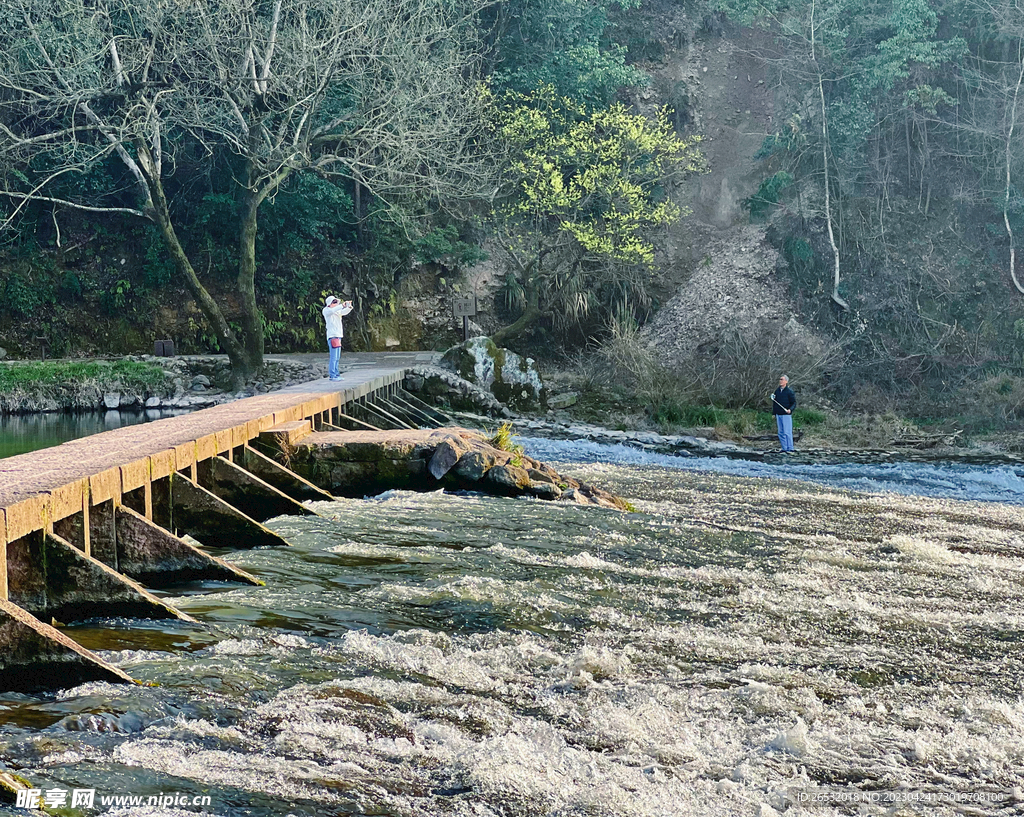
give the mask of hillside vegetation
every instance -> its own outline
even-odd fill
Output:
[[[320,349],[320,307],[326,292],[343,292],[357,302],[350,333],[355,348],[444,348],[460,334],[447,314],[453,295],[477,292],[481,326],[502,342],[537,356],[571,355],[604,344],[609,377],[643,392],[643,375],[672,388],[673,399],[737,409],[753,405],[777,368],[792,370],[806,396],[849,410],[973,416],[994,427],[1013,425],[1024,410],[1024,285],[1017,245],[1023,232],[1024,13],[1014,3],[934,0],[720,0],[513,0],[499,3],[372,0],[353,26],[351,5],[339,0],[198,1],[183,9],[155,0],[12,0],[11,23],[0,36],[0,345],[13,357],[32,357],[43,337],[53,354],[145,352],[156,338],[172,337],[182,352],[227,352],[241,382],[259,370],[264,352]],[[771,311],[733,307],[734,320],[695,322],[687,352],[665,356],[637,331],[689,283],[715,293],[727,276],[750,276],[757,300],[778,299]],[[770,269],[731,261],[756,228],[772,248],[754,252]],[[721,305],[692,298],[677,302],[677,321]]]

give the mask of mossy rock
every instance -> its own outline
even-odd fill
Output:
[[[488,390],[502,403],[518,411],[537,412],[546,408],[546,390],[539,372],[532,358],[524,358],[509,350],[497,347],[490,338],[480,336],[453,347],[446,352],[440,364],[469,382]]]

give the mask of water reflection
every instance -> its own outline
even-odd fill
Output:
[[[110,410],[103,412],[61,413],[57,412],[0,416],[0,458],[8,457],[61,444],[67,441],[118,428],[156,420],[185,413],[184,409],[157,409],[152,408],[141,411],[124,411]]]

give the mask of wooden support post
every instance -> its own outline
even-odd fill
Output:
[[[165,530],[137,512],[125,507],[118,507],[115,511],[118,557],[121,572],[135,580],[152,587],[166,587],[177,583],[199,579],[240,582],[258,586],[265,585],[261,580],[219,558],[212,556]]]
[[[6,521],[6,514],[4,510],[0,508],[0,599],[6,600],[8,596],[7,561],[7,544]]]
[[[153,618],[177,618],[188,621],[193,619],[158,599],[136,583],[83,552],[56,534],[36,531],[12,544],[16,557],[10,590],[10,600],[44,621],[53,618],[65,621],[101,616],[119,616]]]
[[[346,420],[356,425],[361,426],[368,430],[377,431],[382,431],[383,429],[365,422],[349,415],[339,412],[339,422]],[[333,429],[346,431],[352,429],[345,429],[338,426],[334,425]]]
[[[283,515],[318,515],[314,511],[302,505],[290,496],[239,466],[221,457],[213,457],[199,463],[200,484],[251,518],[259,522]]]
[[[180,473],[176,472],[170,475],[170,504],[174,530],[183,530],[207,546],[235,549],[265,546],[288,546],[288,542],[272,531]]]
[[[113,499],[91,506],[89,516],[89,526],[91,547],[88,555],[116,570],[118,569]]]
[[[42,623],[16,605],[6,600],[0,600],[0,689],[29,692],[43,689],[66,688],[90,681],[135,683],[131,677],[84,648],[53,627]]]
[[[335,498],[329,493],[253,448],[246,446],[243,450],[242,463],[247,470],[285,494],[298,501],[311,500],[333,501]]]

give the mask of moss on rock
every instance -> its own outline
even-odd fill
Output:
[[[480,336],[469,340],[448,350],[441,361],[441,365],[457,374],[466,381],[487,389],[502,403],[518,411],[537,412],[545,407],[546,391],[540,374],[531,358],[523,358],[514,352],[496,346],[490,338]]]

